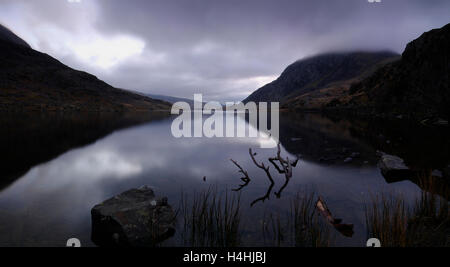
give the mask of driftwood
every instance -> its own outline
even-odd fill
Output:
[[[243,169],[237,162],[232,159],[231,158],[231,162],[236,166],[239,168],[239,173],[243,174],[245,176],[240,179],[245,183],[241,185],[240,184],[239,188],[235,189],[232,190],[235,191],[240,191],[247,186],[248,186],[251,181],[250,176],[249,178],[248,172]]]
[[[270,172],[270,167],[268,166],[266,167],[264,163],[258,163],[255,158],[256,154],[253,153],[251,147],[249,150],[250,156],[257,167],[264,170],[267,176],[271,183],[266,193],[263,197],[257,199],[251,203],[251,206],[253,206],[258,202],[262,201],[263,203],[266,200],[270,199],[270,195],[272,191],[275,184]]]
[[[278,149],[276,157],[269,158],[269,162],[275,167],[279,174],[285,174],[285,182],[279,190],[279,191],[274,193],[279,199],[282,193],[289,183],[293,175],[293,167],[296,167],[299,161],[299,158],[294,161],[290,161],[288,157],[286,159],[282,158],[281,153],[281,145],[282,144],[278,143]],[[259,163],[255,158],[257,154],[253,152],[250,147],[249,152],[250,156],[254,164],[265,172],[267,177],[270,181],[270,185],[265,195],[257,199],[251,203],[251,206],[255,205],[258,202],[264,202],[269,199],[275,184],[274,180],[270,172],[270,166],[266,166],[263,162]],[[233,191],[240,191],[244,188],[248,186],[251,181],[247,171],[244,170],[235,160],[231,159],[231,161],[239,170],[239,172],[245,176],[240,179],[245,183]]]
[[[342,219],[335,219],[330,211],[327,206],[324,200],[320,197],[316,204],[316,207],[329,224],[331,225],[338,231],[342,234],[347,237],[352,237],[354,233],[354,225],[352,224],[342,224]]]
[[[281,198],[281,194],[288,185],[293,175],[293,168],[297,167],[299,161],[298,157],[295,161],[290,161],[289,157],[283,158],[281,155],[281,146],[278,142],[276,157],[270,158],[267,160],[272,164],[279,174],[284,174],[285,178],[285,181],[279,191],[274,193],[278,198]],[[320,197],[316,204],[316,208],[329,224],[346,237],[352,237],[354,234],[354,224],[343,224],[341,219],[335,219],[323,199]],[[253,201],[250,206],[254,206],[257,202],[264,202],[269,199],[275,184],[274,180],[270,172],[270,166],[266,166],[263,162],[259,163],[256,159],[257,154],[253,152],[250,147],[249,152],[250,156],[254,164],[265,172],[267,177],[270,181],[270,185],[265,195]],[[244,175],[241,179],[244,183],[233,191],[240,191],[249,185],[252,180],[249,176],[248,172],[243,169],[235,160],[231,159],[231,161],[239,170],[238,172]]]
[[[296,167],[299,161],[298,157],[295,161],[291,162],[288,157],[284,160],[281,156],[281,146],[279,142],[277,148],[278,149],[276,158],[270,158],[269,160],[274,166],[280,174],[285,174],[285,182],[278,192],[274,194],[278,197],[276,198],[281,198],[282,193],[289,183],[293,175],[293,167]],[[281,167],[278,166],[277,161],[281,164]]]

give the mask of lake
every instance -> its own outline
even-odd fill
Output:
[[[325,199],[332,213],[346,223],[354,224],[355,234],[351,238],[335,233],[335,246],[364,246],[367,239],[365,220],[365,204],[375,195],[384,192],[388,194],[401,194],[410,201],[420,194],[421,188],[412,180],[385,180],[377,166],[377,150],[402,157],[409,166],[430,172],[449,166],[449,144],[447,128],[419,126],[400,120],[394,121],[367,121],[350,118],[331,118],[316,114],[299,114],[281,113],[280,129],[281,153],[293,160],[299,158],[298,166],[293,170],[293,177],[279,199],[272,193],[270,199],[250,206],[253,201],[265,194],[270,183],[263,171],[254,165],[249,155],[249,148],[258,153],[256,157],[260,162],[276,155],[276,149],[260,149],[261,138],[174,138],[170,131],[173,118],[156,115],[151,118],[87,116],[83,117],[73,115],[69,119],[51,116],[2,118],[1,142],[3,173],[0,178],[0,246],[65,246],[67,239],[74,237],[80,239],[83,246],[94,246],[91,240],[91,207],[121,192],[146,185],[152,187],[157,195],[167,196],[171,205],[176,209],[183,194],[189,195],[214,187],[219,193],[240,194],[244,224],[255,226],[244,231],[242,235],[243,246],[270,246],[256,231],[260,218],[269,213],[284,214],[289,213],[292,197],[305,190],[310,190]],[[230,191],[242,184],[237,168],[229,159],[234,160],[247,170],[253,181],[239,193]],[[272,168],[275,184],[274,193],[284,184],[284,176],[276,174]],[[162,245],[168,246],[180,245],[176,236]]]

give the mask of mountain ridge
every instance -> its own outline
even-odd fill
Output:
[[[15,34],[2,26],[0,33],[0,55],[2,59],[0,63],[0,110],[11,112],[46,111],[67,111],[112,112],[164,110],[170,110],[170,104],[166,102],[139,95],[123,89],[115,88],[94,76],[88,73],[72,69],[49,55],[34,50]]]
[[[26,42],[6,27],[0,24],[0,40],[1,40],[17,44],[31,49],[31,46]]]
[[[399,55],[389,51],[370,52],[360,51],[352,52],[333,52],[316,55],[299,60],[288,66],[282,73],[279,78],[257,90],[247,98],[243,102],[281,102],[282,105],[291,99],[317,90],[323,89],[334,83],[354,79],[362,74],[375,65],[385,60],[398,57]]]
[[[350,74],[356,75],[348,80],[351,75],[345,75],[340,65],[333,64],[333,60],[325,67],[325,71],[320,71],[324,62],[310,68],[298,68],[303,62],[307,66],[315,59],[326,59],[327,55],[320,56],[298,61],[289,66],[278,79],[256,91],[245,100],[259,102],[281,101],[281,106],[283,110],[327,112],[341,112],[365,116],[405,118],[423,122],[447,124],[450,115],[450,63],[450,23],[440,28],[426,32],[408,44],[401,56],[386,57],[373,64],[368,64],[363,68],[356,68],[356,73],[350,68]]]
[[[450,116],[450,75],[450,23],[441,28],[432,30],[424,33],[419,37],[408,44],[399,61],[388,64],[369,77],[351,87],[351,99],[338,99],[336,108],[362,109],[371,113],[401,114],[405,116],[419,118],[440,117],[448,120]]]

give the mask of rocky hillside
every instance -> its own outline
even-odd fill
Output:
[[[354,52],[352,53],[331,53],[317,56],[298,61],[288,67],[277,80],[261,88],[248,97],[244,102],[270,102],[275,101],[279,102],[283,105],[291,107],[303,107],[307,108],[311,107],[310,103],[302,102],[302,96],[315,92],[314,98],[323,97],[330,93],[332,88],[339,90],[338,94],[341,95],[343,90],[348,90],[351,83],[368,76],[378,67],[386,62],[397,58],[399,56],[390,52]]]
[[[41,53],[31,49],[29,45],[7,29],[1,26],[0,31],[0,112],[58,111],[80,111],[113,112],[163,110],[170,110],[170,105],[164,101],[156,100],[124,90],[114,88],[90,74],[72,69],[46,54]]]
[[[351,91],[352,95],[350,99],[341,99],[335,103],[337,108],[345,107],[375,113],[398,114],[421,119],[433,117],[443,118],[448,120],[450,111],[450,23],[442,28],[433,30],[424,34],[407,45],[400,61],[389,64],[379,70],[371,76],[352,86]]]
[[[27,43],[12,32],[8,29],[2,25],[0,25],[0,41],[4,41],[12,43],[23,46],[29,48],[31,48]]]

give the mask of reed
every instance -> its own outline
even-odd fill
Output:
[[[283,217],[280,213],[264,215],[263,226],[263,235],[265,245],[281,247],[281,246],[302,247],[328,247],[332,245],[334,238],[329,225],[327,225],[316,210],[316,205],[317,197],[315,193],[299,192],[291,201],[291,206],[289,212]]]
[[[378,238],[384,247],[403,247],[407,245],[407,224],[409,217],[408,213],[409,213],[408,209],[405,204],[403,197],[399,197],[383,194],[380,196],[373,197],[370,203],[366,205],[365,213],[368,238]]]
[[[241,221],[241,211],[240,195],[229,196],[228,191],[224,194],[219,194],[216,189],[210,189],[204,192],[195,194],[190,205],[185,195],[183,195],[180,206],[180,213],[182,216],[182,230],[181,237],[185,246],[194,247],[236,247],[240,245],[241,241],[240,231]]]
[[[316,205],[317,197],[315,193],[303,193],[305,194],[298,193],[292,201],[291,210],[293,225],[294,242],[296,247],[326,247],[331,246],[333,238],[331,234],[330,228],[319,215],[316,211]]]
[[[375,237],[379,239],[384,247],[438,247],[450,245],[450,213],[448,201],[435,194],[427,192],[422,192],[420,197],[411,205],[406,205],[403,196],[385,195],[378,196],[369,203],[366,207],[366,221],[368,238]]]
[[[448,201],[434,194],[424,192],[419,200],[417,200],[413,209],[412,214],[408,221],[408,229],[407,234],[408,242],[408,246],[413,247],[445,247],[450,246],[450,210]]]
[[[262,230],[263,242],[265,246],[277,247],[290,246],[289,242],[286,239],[289,234],[289,222],[286,222],[279,213],[275,214],[271,213],[269,214],[264,214],[262,222]]]

